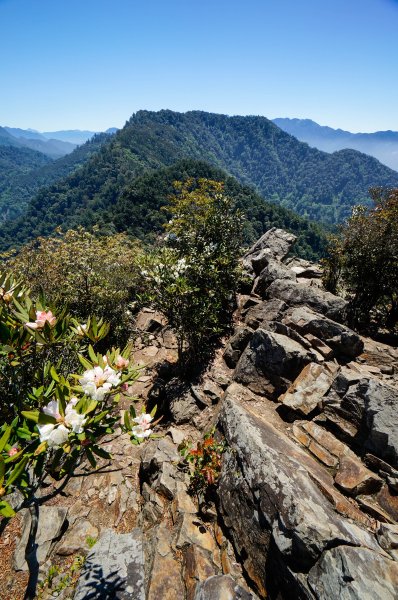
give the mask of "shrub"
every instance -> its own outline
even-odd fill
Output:
[[[86,320],[90,314],[103,319],[110,323],[112,342],[124,344],[127,340],[131,329],[131,316],[129,308],[135,296],[135,292],[139,279],[137,260],[141,252],[139,243],[122,234],[107,236],[99,236],[80,228],[62,234],[59,230],[55,236],[48,238],[40,238],[23,247],[17,256],[7,261],[7,267],[23,279],[30,288],[34,297],[39,298],[44,295],[48,301],[57,306],[67,306],[71,314],[80,320]]]
[[[187,366],[200,362],[206,355],[212,343],[226,327],[230,319],[240,278],[239,257],[241,248],[243,216],[235,207],[231,199],[224,195],[222,183],[204,179],[175,184],[176,192],[166,209],[173,217],[168,223],[164,246],[143,258],[141,272],[146,282],[145,297],[156,308],[165,314],[177,337],[180,363]]]
[[[392,329],[398,321],[398,190],[383,190],[379,188],[370,191],[375,204],[372,208],[359,206],[354,209],[351,217],[341,229],[340,235],[332,238],[329,247],[329,257],[324,261],[325,271],[324,283],[330,291],[339,290],[346,293],[349,300],[349,316],[354,325],[368,325],[371,314],[377,322]]]
[[[19,509],[28,508],[31,516],[30,532],[25,554],[30,571],[28,586],[25,598],[35,597],[37,563],[33,560],[38,520],[38,507],[60,492],[79,465],[85,460],[95,469],[98,457],[111,460],[111,455],[100,445],[104,434],[112,434],[117,426],[129,432],[133,443],[140,443],[152,434],[151,425],[154,413],[136,416],[133,406],[121,422],[117,407],[121,390],[138,376],[138,372],[129,362],[130,347],[123,349],[113,348],[104,354],[95,351],[93,346],[105,337],[110,327],[90,316],[84,326],[72,318],[64,308],[58,312],[32,300],[26,288],[11,275],[0,274],[0,383],[2,391],[0,438],[0,530]],[[10,493],[19,491],[19,504],[9,504]]]

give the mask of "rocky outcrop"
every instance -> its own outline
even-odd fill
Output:
[[[378,578],[381,563],[391,569],[391,576],[398,585],[398,566],[380,546],[372,530],[372,521],[333,487],[333,478],[312,458],[297,446],[283,431],[283,424],[274,412],[265,405],[260,410],[246,390],[235,384],[229,388],[220,417],[220,425],[231,449],[223,463],[219,494],[221,511],[240,555],[244,558],[244,566],[260,592],[272,594],[282,592],[283,597],[312,597],[314,573],[322,567],[325,580],[336,578],[336,563],[325,558],[328,549],[351,546],[374,555],[377,562],[367,564],[367,579]],[[314,597],[325,598],[329,597],[320,593]]]
[[[344,324],[346,301],[322,290],[319,267],[287,256],[292,240],[273,230],[246,254],[244,264],[253,280],[252,296],[245,296],[237,313],[240,320],[225,352],[226,363],[233,369],[233,384],[227,389],[219,417],[219,426],[228,441],[229,450],[223,462],[219,491],[220,513],[248,577],[261,597],[284,599],[296,598],[333,600],[338,598],[392,600],[398,596],[398,530],[395,524],[398,518],[397,421],[398,394],[395,377],[398,356],[393,350],[365,340]]]

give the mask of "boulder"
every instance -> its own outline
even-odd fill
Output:
[[[326,551],[319,562],[311,569],[308,578],[309,585],[317,600],[393,600],[397,599],[398,581],[398,563],[367,548],[357,548],[342,545]]]
[[[303,335],[311,334],[323,341],[334,350],[338,354],[344,355],[350,357],[355,357],[362,353],[364,348],[364,344],[359,335],[347,327],[322,315],[315,312],[307,307],[303,306],[292,309],[286,313],[283,322],[290,327],[298,331]]]
[[[74,600],[101,600],[105,598],[112,598],[120,600],[145,600],[145,585],[144,556],[141,530],[135,529],[125,534],[119,534],[110,529],[105,529],[99,539],[86,558],[76,589]]]
[[[353,423],[358,431],[356,441],[366,450],[389,463],[394,467],[398,469],[398,390],[373,379],[361,379],[359,383],[350,386],[346,394],[341,399],[335,398],[335,402],[329,403],[325,406],[326,413],[335,411],[339,415]]]
[[[326,394],[338,372],[339,366],[334,363],[326,363],[322,365],[312,362],[305,366],[305,367],[286,392],[278,399],[282,404],[305,415],[307,415],[315,409],[322,401],[324,395]]]
[[[243,351],[249,342],[253,334],[253,330],[249,327],[245,326],[236,327],[233,335],[230,339],[225,349],[223,357],[227,365],[231,368],[235,368],[236,365]]]
[[[288,279],[294,282],[296,281],[296,276],[293,271],[277,260],[270,258],[267,264],[260,273],[256,279],[253,288],[253,293],[265,298],[266,291],[271,283],[276,280]]]
[[[306,350],[298,343],[285,336],[258,328],[253,335],[248,345],[241,356],[235,370],[234,380],[247,385],[251,390],[261,394],[274,396],[287,388],[289,380],[293,380],[299,374],[303,367],[310,359]]]
[[[67,508],[54,506],[40,506],[39,513],[38,527],[36,537],[36,554],[39,565],[43,564],[49,555],[55,541],[59,538],[62,533],[68,510]],[[23,514],[22,535],[16,547],[14,554],[14,567],[16,571],[22,570],[27,572],[28,566],[25,560],[25,551],[29,536],[31,521],[30,512],[25,508]]]
[[[294,306],[299,305],[307,305],[330,318],[339,322],[343,320],[347,302],[341,298],[314,286],[309,286],[303,283],[296,283],[286,279],[274,281],[267,289],[267,298],[277,298],[284,301],[286,304]]]
[[[263,301],[252,307],[247,310],[244,317],[245,323],[252,328],[256,329],[266,323],[267,324],[275,320],[279,321],[287,307],[285,303],[277,299],[267,301]]]
[[[357,547],[372,550],[376,558],[384,559],[386,555],[377,542],[373,533],[363,525],[369,521],[361,512],[333,487],[333,479],[321,465],[282,433],[281,420],[277,421],[277,415],[265,403],[255,412],[256,403],[241,400],[246,394],[234,383],[227,391],[220,417],[220,426],[231,450],[224,457],[218,491],[220,508],[225,523],[229,529],[238,554],[244,557],[244,568],[260,591],[269,591],[270,597],[294,598],[311,597],[309,586],[304,574],[310,572],[322,558],[328,549],[340,545]],[[343,575],[334,565],[325,564],[325,577],[336,578]],[[373,563],[368,563],[369,578],[379,578],[378,564],[373,571]],[[365,586],[362,591],[367,593],[369,588]]]
[[[273,227],[263,234],[248,251],[244,257],[244,261],[253,263],[253,259],[258,273],[262,270],[267,263],[269,258],[272,258],[281,261],[288,255],[292,246],[296,240],[296,236],[281,229]]]

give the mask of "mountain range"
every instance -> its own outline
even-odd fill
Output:
[[[277,118],[272,121],[283,130],[300,140],[307,143],[311,146],[330,153],[343,149],[354,149],[374,157],[384,164],[397,171],[398,171],[398,132],[394,131],[379,131],[372,133],[353,133],[339,129],[334,129],[326,126],[322,126],[315,122],[309,119],[299,119]]]
[[[296,212],[319,223],[334,224],[346,219],[355,203],[369,203],[368,189],[373,186],[398,187],[398,174],[371,157],[353,150],[342,150],[331,154],[317,150],[291,136],[264,117],[237,117],[194,111],[183,113],[163,110],[158,112],[140,111],[133,115],[122,129],[111,135],[104,134],[81,146],[62,159],[34,169],[18,178],[16,188],[9,183],[8,188],[0,194],[0,207],[8,221],[0,230],[2,249],[22,243],[38,235],[48,235],[57,226],[67,227],[100,225],[107,231],[129,230],[132,234],[143,237],[161,230],[161,220],[156,214],[161,203],[157,190],[159,180],[152,176],[164,171],[186,160],[191,161],[188,174],[195,176],[195,166],[206,164],[208,169],[216,169],[219,179],[233,178],[259,199]],[[146,176],[145,192],[133,193],[139,179]],[[148,208],[156,196],[155,211]],[[284,212],[286,219],[292,219],[291,212]],[[23,214],[18,220],[18,211]]]
[[[0,128],[0,145],[8,145],[18,147],[26,147],[43,153],[51,158],[56,159],[64,156],[70,153],[79,145],[83,144],[95,135],[102,132],[83,130],[64,130],[48,132],[40,132],[36,130],[16,128],[4,126]],[[118,128],[110,128],[104,133],[115,133]]]

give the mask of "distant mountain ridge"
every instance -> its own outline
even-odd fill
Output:
[[[34,195],[21,221],[2,227],[1,234],[5,238],[3,246],[28,240],[37,235],[48,235],[58,225],[64,227],[80,225],[91,226],[94,222],[103,223],[108,230],[114,230],[115,206],[137,177],[171,166],[182,160],[201,161],[237,179],[241,184],[252,187],[266,200],[293,210],[314,221],[329,224],[340,222],[349,215],[353,206],[359,203],[369,203],[368,189],[372,186],[398,187],[398,174],[371,157],[352,150],[344,150],[330,154],[312,148],[286,133],[265,117],[234,117],[197,111],[178,113],[168,110],[158,112],[140,111],[133,115],[124,127],[106,141],[76,169],[71,169],[67,175],[54,180],[50,187],[43,188]],[[140,202],[136,196],[134,202]]]
[[[372,133],[354,133],[321,125],[309,119],[301,119],[277,118],[272,121],[284,131],[294,136],[301,141],[308,143],[311,146],[330,153],[344,149],[354,149],[374,157],[384,164],[397,171],[398,171],[398,132],[389,130],[387,131],[379,131]]]
[[[0,145],[7,142],[11,145],[19,147],[26,147],[41,152],[54,159],[60,158],[70,153],[79,145],[83,144],[94,136],[102,132],[83,130],[63,130],[48,132],[42,132],[32,129],[24,129],[5,126],[0,128],[3,132],[0,135]],[[110,128],[104,133],[115,133],[118,128]],[[9,137],[4,137],[6,132]]]

